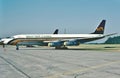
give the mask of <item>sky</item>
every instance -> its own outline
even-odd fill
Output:
[[[53,33],[55,29],[59,29],[59,33],[64,33],[66,29],[66,33],[71,34],[71,33],[75,34],[79,34],[90,33],[94,31],[100,22],[104,19],[106,20],[105,34],[117,32],[119,35],[120,31],[120,0],[0,0],[0,37],[5,37],[12,36],[18,34],[38,34]]]

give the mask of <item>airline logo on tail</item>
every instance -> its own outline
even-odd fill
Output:
[[[102,20],[102,21],[93,33],[90,34],[104,34],[104,32],[105,24],[106,20]]]
[[[99,27],[95,30],[98,31],[103,31],[104,30],[103,27]]]

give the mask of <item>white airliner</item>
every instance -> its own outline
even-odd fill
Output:
[[[116,33],[105,35],[104,34],[105,24],[106,20],[102,20],[102,21],[93,33],[88,34],[56,34],[56,32],[58,33],[58,30],[56,30],[54,34],[23,34],[12,36],[11,38],[1,39],[1,42],[4,44],[12,45],[16,45],[17,47],[16,46],[17,51],[19,49],[18,45],[23,42],[32,42],[37,41],[35,42],[40,43],[41,46],[45,46],[56,47],[54,48],[59,49],[68,48],[65,46],[76,46],[80,44],[81,43],[83,43],[96,40],[104,38],[104,37],[116,34]]]

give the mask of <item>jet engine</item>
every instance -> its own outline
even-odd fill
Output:
[[[64,42],[64,45],[67,46],[75,46],[79,45],[79,42],[75,40],[74,41],[70,41]]]
[[[62,46],[63,44],[63,42],[59,41],[55,41],[57,42],[52,42],[48,43],[48,46],[53,47]]]

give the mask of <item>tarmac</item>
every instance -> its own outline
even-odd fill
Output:
[[[120,52],[116,51],[97,50],[91,50],[87,49],[87,50],[82,49],[80,50],[81,49],[74,50],[76,49],[64,50],[56,50],[52,48],[44,47],[30,48],[26,48],[24,47],[19,50],[15,50],[15,46],[8,46],[5,48],[4,49],[1,45],[0,47],[0,78],[120,78]]]

